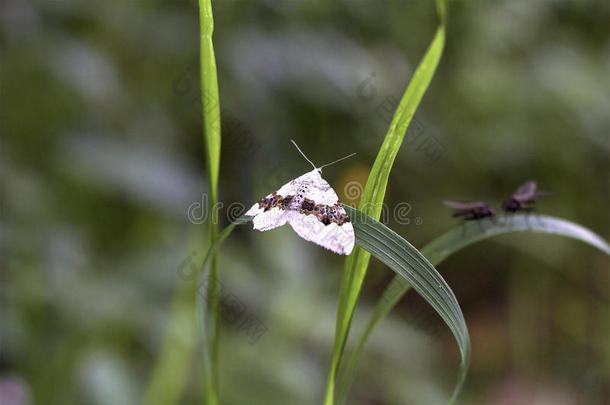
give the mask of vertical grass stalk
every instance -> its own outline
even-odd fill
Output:
[[[199,0],[200,24],[200,56],[202,111],[206,163],[209,187],[208,212],[210,213],[209,234],[210,244],[215,245],[218,238],[218,211],[218,184],[221,140],[220,127],[220,112],[216,64],[212,38],[214,26],[211,0]],[[209,276],[207,282],[207,298],[209,306],[208,311],[210,318],[209,327],[204,328],[205,333],[204,340],[204,375],[207,404],[214,405],[218,403],[218,391],[219,385],[218,378],[219,326],[218,257],[215,249],[211,258]],[[205,323],[205,314],[200,313],[200,322]]]
[[[196,283],[186,280],[178,283],[172,304],[163,345],[153,370],[142,400],[142,404],[151,405],[178,404],[188,378],[188,374],[197,345],[197,301],[203,297],[198,288],[201,284],[201,272]],[[214,247],[219,239],[217,225],[218,179],[220,156],[220,114],[216,66],[212,41],[213,25],[211,0],[199,0],[200,24],[200,37],[201,93],[206,165],[209,187],[209,204],[210,222],[208,231],[210,244]],[[207,295],[210,306],[210,319],[203,319],[204,314],[200,310],[199,319],[203,330],[205,395],[207,404],[218,405],[218,315],[217,257],[214,249],[210,262],[209,278]],[[204,239],[200,232],[195,232],[190,238],[188,251],[199,250]]]

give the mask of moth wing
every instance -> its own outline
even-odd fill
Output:
[[[535,192],[537,187],[537,182],[530,180],[522,185],[514,192],[513,197],[515,200],[520,201],[531,200],[535,196]]]
[[[253,225],[254,229],[262,231],[270,230],[283,225],[286,223],[286,210],[276,207],[265,211],[264,207],[261,207],[257,201],[244,215],[253,216]],[[295,194],[296,187],[293,181],[287,183],[275,192],[276,195],[283,197]],[[273,192],[264,198],[267,199],[273,196]]]
[[[302,176],[304,182],[308,183],[309,186],[308,191],[305,197],[312,200],[317,204],[320,204],[332,206],[336,204],[339,200],[337,194],[329,184],[321,176],[320,172],[318,170],[314,170]]]
[[[317,244],[338,254],[349,255],[354,247],[355,237],[353,227],[351,222],[346,222],[339,226],[335,222],[325,225],[314,215],[309,215],[294,211],[290,211],[287,215],[288,222],[296,233],[301,237],[306,240]],[[341,208],[342,214],[346,212]]]
[[[296,179],[293,180],[283,185],[281,188],[276,191],[276,194],[282,196],[282,197],[286,197],[289,195],[295,195],[297,188],[298,184],[296,183]]]
[[[267,211],[261,210],[261,212],[254,216],[253,221],[253,228],[260,231],[265,231],[270,230],[283,225],[287,222],[287,211],[278,207],[275,207]]]

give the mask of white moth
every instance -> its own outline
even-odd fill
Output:
[[[297,149],[315,169],[310,171],[284,185],[279,189],[263,198],[252,206],[245,214],[253,217],[253,228],[260,231],[266,231],[289,223],[295,232],[304,239],[315,243],[338,254],[348,255],[352,251],[355,240],[354,231],[351,222],[332,187],[321,177],[322,168],[330,165],[354,155],[354,153],[317,168],[300,149],[296,143],[292,141]]]

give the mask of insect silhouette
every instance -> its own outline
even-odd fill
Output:
[[[447,201],[443,201],[443,204],[454,209],[452,215],[454,217],[464,217],[465,220],[476,220],[488,217],[492,220],[495,216],[495,208],[483,202],[465,202]]]
[[[549,195],[551,192],[543,191],[537,191],[537,182],[530,180],[522,185],[514,192],[510,198],[503,202],[502,206],[502,210],[507,213],[512,212],[523,211],[527,212],[532,211],[535,209],[534,205],[537,198],[542,196]]]
[[[495,218],[495,208],[483,202],[465,202],[447,201],[443,201],[443,204],[452,208],[453,210],[452,217],[462,217],[466,220],[479,220],[488,217],[493,221]],[[466,229],[465,225],[462,229],[462,236],[464,236]],[[481,223],[477,221],[480,228],[483,229]]]

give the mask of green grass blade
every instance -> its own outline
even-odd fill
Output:
[[[197,338],[196,287],[195,283],[184,283],[178,286],[174,295],[165,339],[148,384],[142,402],[147,405],[170,404],[178,403],[187,380],[188,373],[196,347]],[[215,56],[212,42],[213,20],[210,0],[199,0],[201,43],[200,48],[202,111],[207,174],[209,186],[209,210],[211,218],[209,229],[209,239],[213,245],[217,239],[216,210],[218,198],[218,179],[220,156],[220,114]],[[217,375],[217,365],[218,341],[216,333],[217,324],[205,341],[206,359],[204,363],[208,362],[205,375],[206,396],[208,404],[217,404],[217,381],[213,382],[212,378]],[[214,253],[210,272],[217,274],[217,259]],[[201,245],[201,235],[195,235],[188,238]],[[213,298],[217,295],[213,291],[217,286],[212,285],[209,293]],[[210,303],[217,309],[217,303]]]
[[[405,135],[407,129],[420,102],[432,79],[441,57],[445,41],[445,0],[437,0],[437,8],[440,19],[440,24],[431,43],[422,60],[418,66],[399,104],[366,183],[361,199],[359,207],[361,211],[374,218],[379,219],[390,172]],[[370,254],[364,250],[356,248],[346,261],[340,291],[336,323],[335,338],[327,384],[325,405],[332,405],[334,401],[335,389],[335,382],[342,358],[356,304],[366,272],[370,258]]]
[[[396,277],[406,281],[410,285],[430,304],[441,317],[453,333],[458,344],[461,356],[461,362],[456,386],[450,403],[454,401],[458,394],[465,379],[470,359],[470,341],[465,321],[460,307],[455,296],[445,281],[426,257],[399,235],[381,223],[350,207],[344,206],[352,222],[356,235],[356,244],[369,252],[397,273]]]
[[[472,244],[495,236],[521,232],[528,232],[562,236],[579,240],[596,248],[610,255],[610,245],[602,238],[590,230],[572,222],[548,216],[536,215],[515,215],[508,217],[502,217],[493,222],[489,221],[479,224],[471,222],[451,230],[427,244],[421,251],[433,265],[437,265],[454,253]],[[397,276],[390,283],[377,303],[374,311],[357,343],[356,347],[351,354],[340,383],[339,398],[344,400],[358,361],[367,340],[376,325],[384,318],[411,287],[405,279]]]
[[[212,245],[216,244],[218,236],[217,222],[218,184],[221,142],[220,123],[220,111],[216,64],[212,38],[214,26],[211,0],[199,0],[200,22],[200,57],[202,109],[204,136],[206,148],[206,160],[209,189],[209,211],[210,215],[209,232]],[[209,311],[205,312],[211,314],[213,322],[207,330],[204,343],[204,371],[207,405],[218,404],[218,373],[219,331],[218,274],[217,255],[215,251],[211,255],[210,278],[213,282],[208,283]]]
[[[440,262],[458,250],[480,241],[494,236],[520,232],[531,232],[563,236],[579,240],[610,255],[610,247],[604,239],[590,230],[578,224],[562,219],[544,215],[526,215],[513,215],[497,218],[495,222],[485,221],[481,224],[473,223],[464,224],[464,228],[458,227],[451,230],[427,244],[423,250],[431,262]]]
[[[209,189],[211,200],[218,201],[218,185],[220,158],[221,143],[220,124],[220,111],[216,64],[212,38],[214,26],[211,4],[211,0],[199,0],[200,14],[200,56],[202,108],[204,132],[204,137],[206,148],[206,165],[208,172]]]

